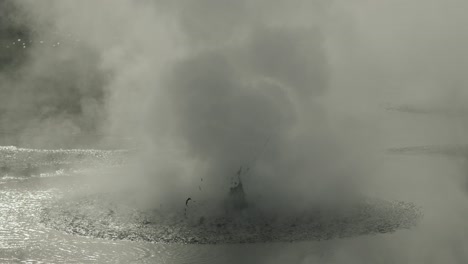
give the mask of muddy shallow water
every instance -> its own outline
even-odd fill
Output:
[[[327,252],[321,248],[336,241],[288,243],[269,243],[234,245],[202,245],[153,243],[141,241],[113,240],[94,238],[70,234],[47,227],[40,223],[41,211],[52,203],[60,199],[63,194],[76,186],[80,181],[79,176],[60,175],[55,177],[5,178],[0,181],[0,263],[240,263],[275,263],[274,261],[292,261],[291,263],[316,263],[314,262],[302,262],[316,254],[321,258],[327,258]]]
[[[162,244],[126,241],[117,241],[72,235],[46,227],[40,223],[41,210],[78,184],[80,178],[61,175],[56,177],[9,178],[0,180],[0,263],[190,263],[212,263],[207,259],[215,257],[202,247],[172,244]]]
[[[16,173],[4,173],[0,178],[0,263],[214,263],[323,263],[334,256],[334,252],[330,251],[330,246],[339,243],[351,243],[355,240],[371,240],[393,235],[366,236],[366,234],[386,233],[409,227],[403,225],[409,223],[390,220],[389,224],[398,224],[387,230],[378,230],[379,226],[372,226],[377,229],[369,232],[361,232],[359,237],[344,239],[333,239],[326,241],[281,242],[295,239],[278,239],[275,243],[235,244],[220,243],[216,245],[207,245],[180,243],[161,243],[156,239],[132,239],[125,237],[121,239],[105,239],[85,233],[77,234],[72,231],[51,226],[44,223],[44,212],[57,205],[62,203],[64,197],[83,187],[83,177],[90,177],[81,170],[75,170],[67,164],[67,169],[62,168],[63,162],[57,158],[54,165],[46,171],[26,176],[19,168]],[[125,225],[121,225],[109,230],[115,233],[124,233],[129,231]],[[77,222],[77,227],[91,223],[96,219],[83,219]],[[25,167],[24,163],[16,162],[16,167],[20,168]],[[14,161],[18,161],[20,155],[10,157]],[[143,225],[143,232],[152,226]]]

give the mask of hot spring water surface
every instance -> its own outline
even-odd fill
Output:
[[[317,225],[326,225],[329,221],[321,222],[306,220],[297,223],[302,229],[292,222],[288,222],[286,227],[276,226],[267,219],[260,223],[250,221],[249,224],[233,224],[229,219],[220,220],[215,224],[208,221],[190,226],[182,220],[172,222],[162,217],[153,217],[151,223],[143,212],[137,212],[133,221],[123,222],[113,215],[119,215],[119,208],[109,208],[116,211],[104,220],[101,213],[91,213],[107,205],[101,196],[82,197],[75,200],[61,200],[64,196],[83,186],[81,177],[85,177],[81,166],[92,167],[91,161],[112,166],[118,166],[118,160],[122,153],[91,151],[68,151],[57,152],[19,149],[13,148],[2,148],[0,152],[2,156],[2,169],[0,181],[0,263],[264,263],[316,263],[311,261],[319,260],[326,261],[329,256],[326,249],[328,243],[334,243],[334,238],[393,232],[398,229],[412,227],[419,212],[409,203],[388,203],[384,202],[376,207],[369,206],[361,208],[358,214],[347,219],[341,218],[333,218],[328,228],[318,228]],[[352,239],[375,239],[368,236],[360,236]],[[164,237],[158,229],[164,229]],[[263,230],[258,230],[259,225],[263,226]]]

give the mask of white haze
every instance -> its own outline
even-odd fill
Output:
[[[442,118],[386,112],[382,106],[388,103],[433,106],[462,106],[468,98],[465,74],[468,64],[467,3],[456,0],[382,0],[378,1],[352,0],[323,1],[277,0],[172,0],[147,1],[107,0],[96,1],[84,0],[31,1],[23,0],[17,2],[25,11],[25,19],[34,29],[34,41],[53,38],[53,32],[73,36],[74,45],[62,43],[52,56],[39,45],[32,45],[29,60],[19,70],[21,78],[13,79],[2,76],[1,86],[27,87],[39,85],[37,76],[61,77],[59,84],[80,81],[103,90],[98,96],[83,88],[79,97],[82,111],[76,115],[57,115],[43,119],[29,116],[18,142],[32,142],[37,145],[44,141],[67,142],[67,134],[85,131],[128,138],[142,151],[138,166],[125,172],[116,186],[131,185],[139,191],[141,200],[150,205],[168,204],[178,206],[189,196],[199,199],[219,199],[226,193],[232,177],[240,166],[251,166],[251,173],[244,178],[248,198],[263,207],[282,212],[288,209],[300,209],[311,204],[330,206],[345,205],[356,196],[363,195],[414,202],[423,207],[425,216],[418,228],[393,234],[324,243],[328,256],[317,261],[316,253],[303,253],[293,261],[300,263],[464,263],[468,262],[466,222],[468,218],[468,203],[463,183],[467,174],[451,159],[384,155],[385,148],[418,145],[467,143],[464,118]],[[35,93],[10,91],[4,102],[26,104],[36,99]],[[289,261],[291,252],[284,250],[284,256],[263,260],[270,263]],[[12,117],[2,120],[2,126],[15,125]],[[100,73],[90,82],[87,69]],[[36,135],[50,131],[62,131],[43,136]],[[53,94],[50,101],[63,98]],[[64,61],[68,62],[69,68],[62,67]],[[197,190],[202,183],[203,193]]]

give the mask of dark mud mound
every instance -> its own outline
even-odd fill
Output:
[[[322,240],[392,232],[413,227],[421,217],[421,213],[417,207],[410,203],[366,199],[352,207],[339,212],[311,209],[295,215],[275,215],[262,213],[255,209],[250,208],[236,214],[228,214],[208,217],[195,213],[187,215],[182,208],[180,213],[166,212],[160,210],[140,211],[129,205],[118,204],[102,195],[95,195],[76,199],[70,199],[59,201],[53,206],[43,211],[41,220],[45,225],[71,234],[109,239],[118,239],[170,243],[182,243],[205,244],[238,243],[288,242],[306,240]]]

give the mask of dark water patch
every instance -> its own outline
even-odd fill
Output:
[[[425,146],[413,146],[397,148],[391,148],[387,150],[387,154],[394,154],[415,155],[433,155],[437,156],[460,157],[464,157],[468,156],[468,145],[429,145]]]
[[[413,204],[404,202],[392,202],[374,199],[364,199],[353,207],[338,211],[328,210],[309,209],[297,214],[281,215],[273,215],[253,210],[234,215],[230,214],[204,217],[199,215],[187,216],[183,211],[177,212],[163,212],[158,210],[142,211],[128,205],[116,203],[102,195],[95,195],[74,199],[62,200],[44,210],[41,216],[41,222],[48,226],[70,234],[116,240],[123,240],[191,244],[223,244],[285,242],[313,240],[325,240],[366,235],[389,233],[402,229],[409,229],[417,224],[422,215],[418,207]]]

